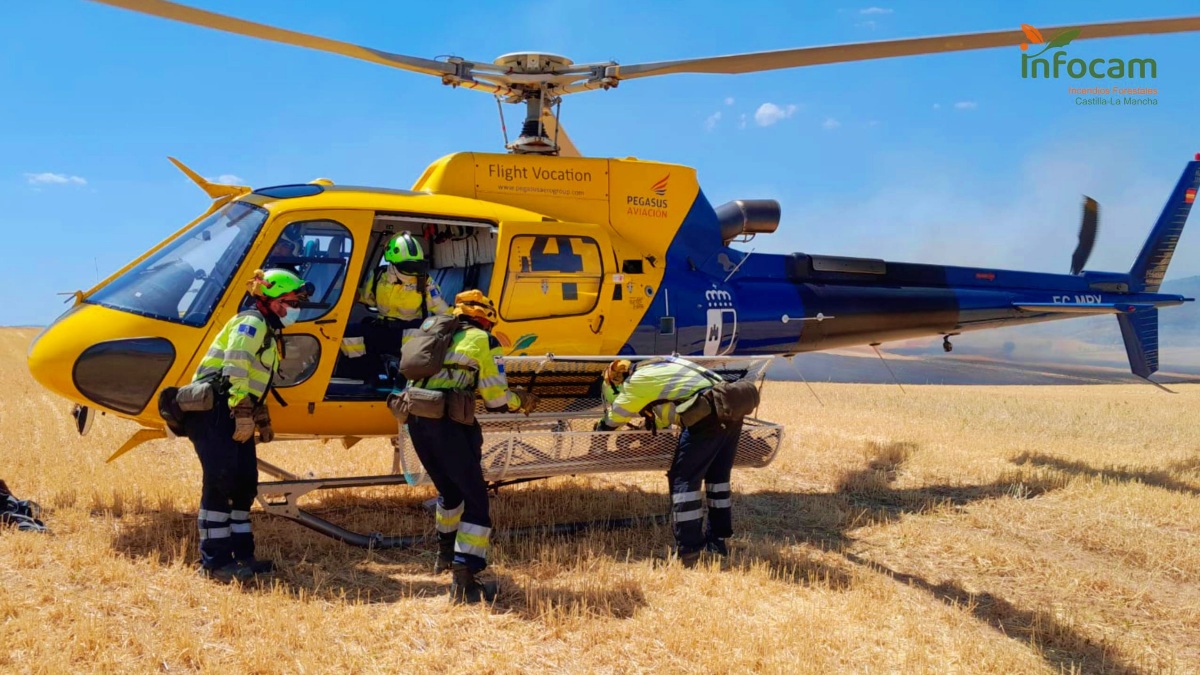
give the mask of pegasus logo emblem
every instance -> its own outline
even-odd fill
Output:
[[[667,189],[669,173],[653,185],[651,189],[657,196],[665,196]]]

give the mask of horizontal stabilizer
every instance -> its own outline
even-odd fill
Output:
[[[1013,303],[1014,308],[1024,311],[1043,313],[1082,314],[1130,314],[1155,309],[1154,305],[1147,304],[1113,303]]]
[[[1129,315],[1121,315],[1117,316],[1131,369],[1134,374],[1148,379],[1151,374],[1157,371],[1159,366],[1158,331],[1158,313],[1156,309]]]

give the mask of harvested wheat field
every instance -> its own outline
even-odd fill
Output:
[[[1177,385],[1175,395],[1144,385],[1033,387],[915,387],[813,384],[768,383],[762,417],[789,424],[783,449],[771,467],[734,472],[735,537],[731,559],[688,570],[662,559],[672,540],[666,526],[568,535],[506,535],[508,527],[665,512],[666,479],[656,473],[554,480],[503,488],[494,499],[495,540],[490,575],[502,584],[494,606],[452,607],[445,596],[450,579],[430,575],[435,547],[373,552],[344,545],[256,510],[252,518],[261,553],[284,565],[269,584],[221,586],[195,576],[199,466],[187,441],[156,441],[109,465],[103,460],[132,431],[132,424],[100,416],[88,437],[76,436],[66,402],[42,391],[28,375],[23,357],[33,330],[0,330],[0,424],[6,441],[0,473],[19,497],[39,500],[53,535],[0,531],[0,672],[198,672],[232,673],[375,672],[1061,672],[1200,672],[1200,441],[1196,440],[1200,385]],[[433,533],[432,517],[420,507],[432,489],[394,487],[310,497],[313,511],[363,531]],[[262,457],[295,469],[383,473],[390,465],[390,445],[381,438],[344,450],[338,442],[260,445]]]

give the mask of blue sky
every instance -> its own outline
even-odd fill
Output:
[[[1066,91],[1072,80],[1021,80],[1019,52],[1005,49],[833,65],[745,75],[676,75],[628,81],[615,90],[572,95],[563,102],[562,122],[585,155],[634,156],[695,166],[708,199],[779,198],[785,214],[778,232],[748,244],[759,252],[799,251],[1066,272],[1075,242],[1083,193],[1101,202],[1101,229],[1089,269],[1127,269],[1181,170],[1200,146],[1200,94],[1195,70],[1200,34],[1076,42],[1067,51],[1086,58],[1156,58],[1157,107],[1078,106]],[[0,221],[10,255],[0,270],[0,324],[44,324],[63,310],[61,293],[88,287],[204,210],[207,199],[165,160],[173,154],[208,177],[229,176],[254,186],[332,178],[335,182],[409,187],[432,160],[455,151],[503,151],[495,102],[489,95],[447,88],[433,78],[341,57],[178,24],[80,0],[47,0],[6,6],[0,33]],[[431,58],[448,53],[485,61],[510,51],[544,50],[586,61],[642,62],[804,46],[1080,22],[1188,15],[1195,2],[829,2],[630,2],[444,3],[191,0],[193,6],[380,49]],[[1200,274],[1200,225],[1193,223],[1184,236],[1168,278]],[[510,135],[519,127],[518,108],[506,105]]]

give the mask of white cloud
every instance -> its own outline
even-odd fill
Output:
[[[708,117],[705,122],[705,129],[710,132],[714,129],[718,121],[721,119],[722,115],[719,110]]]
[[[840,123],[835,118],[829,117],[823,122],[822,127],[827,130],[832,130],[840,127]]]
[[[746,114],[740,114],[739,122],[738,126],[740,130],[746,128],[747,123]]]
[[[206,180],[212,183],[231,185],[245,185],[244,180],[239,176],[232,174],[221,174],[215,178],[207,177]]]
[[[957,110],[969,110],[977,108],[977,103],[973,101],[961,101],[954,104],[954,108]]]
[[[67,184],[86,185],[87,181],[84,178],[77,176],[47,172],[41,173],[25,173],[30,185],[53,184]]]
[[[733,97],[726,97],[724,100],[725,105],[733,105],[735,100]]]
[[[859,11],[859,14],[866,15],[875,15],[892,14],[894,11],[891,9],[882,8],[873,6],[873,7],[866,8]]]
[[[865,28],[873,30],[876,28],[877,24],[875,21],[866,21],[864,22],[856,23],[854,27]]]
[[[931,107],[935,110],[939,110],[941,107],[940,103],[936,103]]]
[[[756,123],[760,126],[766,127],[776,123],[781,120],[792,116],[797,109],[796,105],[790,104],[785,107],[781,107],[775,104],[769,102],[761,105],[757,110],[754,115]]]

